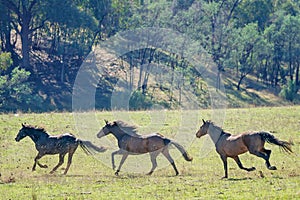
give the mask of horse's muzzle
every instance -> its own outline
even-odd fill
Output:
[[[101,137],[105,136],[105,134],[103,130],[102,130],[97,134],[97,138],[101,138]]]

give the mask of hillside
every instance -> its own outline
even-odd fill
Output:
[[[157,106],[168,109],[189,108],[187,109],[207,108],[214,103],[211,99],[213,80],[209,88],[201,77],[206,75],[194,69],[192,65],[209,67],[213,62],[222,75],[226,91],[228,107],[278,106],[290,103],[281,99],[278,94],[295,103],[299,103],[300,73],[299,57],[300,41],[300,2],[285,0],[279,3],[262,0],[258,1],[206,1],[202,0],[185,2],[181,1],[69,1],[65,2],[57,1],[14,1],[0,1],[0,67],[1,71],[0,82],[0,112],[32,111],[37,112],[72,110],[72,95],[75,81],[81,64],[93,48],[101,44],[114,51],[119,56],[118,60],[102,66],[105,73],[98,77],[99,72],[95,72],[83,82],[78,91],[84,101],[80,109],[91,110],[89,109],[105,110],[110,109],[114,90],[130,88],[117,99],[127,100],[121,109],[141,110]],[[124,79],[125,86],[116,89],[115,85],[120,77]],[[89,94],[88,86],[96,77],[98,82],[93,82],[94,95]],[[153,66],[157,69],[154,75],[150,75]],[[256,77],[264,81],[258,83]],[[164,65],[165,69],[157,68]],[[192,62],[205,62],[201,64]],[[239,80],[243,80],[241,85]],[[129,93],[132,97],[128,98]]]
[[[257,81],[253,76],[247,76],[242,83],[239,91],[236,86],[238,81],[235,75],[230,72],[225,71],[222,75],[222,80],[225,87],[226,95],[227,107],[249,107],[272,106],[281,106],[295,104],[299,103],[299,100],[292,103],[279,97],[280,87],[276,88],[269,86]],[[76,67],[72,70],[68,71],[65,76],[65,80],[61,82],[59,74],[60,74],[60,67],[49,67],[49,69],[57,69],[49,74],[47,70],[39,72],[31,78],[35,85],[37,93],[43,98],[45,107],[44,110],[36,110],[35,105],[29,110],[38,112],[41,111],[72,111],[72,96],[73,86],[77,73]],[[110,74],[110,77],[105,77],[99,81],[95,96],[96,100],[96,109],[105,110],[109,110],[111,103],[111,94],[114,88],[114,85],[117,81],[116,77],[121,76],[116,74]],[[173,97],[172,102],[168,102],[170,98],[166,88],[153,87],[150,95],[152,99],[148,101],[162,102],[171,106],[167,106],[167,108],[174,109],[178,108],[178,101],[176,105],[176,98]],[[209,99],[209,95],[206,90],[205,82],[202,82],[203,86],[203,95],[197,100],[201,103],[200,107],[207,108],[210,106]],[[143,103],[145,103],[146,99],[135,99],[135,104]],[[178,96],[178,90],[173,89],[173,96]],[[193,95],[185,94],[182,98],[185,96],[191,96]],[[190,93],[190,88],[185,90]],[[115,79],[111,78],[115,75]]]
[[[299,93],[297,99],[294,103],[293,103],[282,98],[279,95],[281,88],[277,87],[267,86],[261,82],[258,82],[255,77],[249,76],[244,79],[241,86],[239,91],[236,86],[238,82],[237,78],[233,75],[229,73],[224,73],[223,77],[223,81],[225,86],[226,93],[228,105],[228,107],[250,107],[273,106],[283,106],[295,104],[299,104]]]

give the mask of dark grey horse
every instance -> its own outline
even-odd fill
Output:
[[[29,136],[35,144],[36,150],[37,148],[38,153],[34,160],[34,164],[31,171],[35,171],[36,165],[37,164],[42,168],[46,168],[49,166],[40,164],[38,160],[45,155],[50,154],[50,155],[59,154],[59,163],[52,169],[50,173],[54,173],[57,169],[59,167],[64,163],[64,157],[68,152],[68,161],[67,166],[63,174],[67,174],[68,171],[71,164],[73,155],[77,148],[79,144],[86,154],[91,154],[90,148],[98,152],[104,152],[106,149],[102,147],[98,147],[94,145],[89,141],[84,141],[77,138],[73,135],[69,133],[61,134],[62,135],[53,136],[49,135],[43,128],[38,128],[30,125],[26,125],[22,124],[22,128],[19,131],[15,139],[18,142],[27,136]]]

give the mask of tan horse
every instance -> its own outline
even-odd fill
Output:
[[[225,175],[223,178],[228,178],[227,160],[227,156],[233,158],[239,167],[239,168],[247,171],[251,171],[255,170],[255,167],[245,168],[242,164],[238,156],[248,151],[253,154],[264,159],[266,165],[269,170],[276,170],[276,167],[271,165],[269,161],[271,150],[265,149],[264,146],[265,142],[277,145],[287,152],[292,153],[291,147],[292,143],[280,140],[276,138],[271,134],[267,132],[249,132],[236,135],[232,135],[223,131],[220,127],[216,126],[213,122],[209,121],[202,120],[203,124],[195,135],[199,138],[207,134],[209,134],[213,141],[216,147],[216,150],[219,154],[222,160],[224,165]]]
[[[156,157],[161,153],[166,157],[173,167],[177,175],[179,174],[174,161],[169,153],[168,147],[172,144],[181,152],[186,161],[192,161],[193,158],[189,156],[185,149],[181,145],[176,142],[165,137],[158,133],[147,135],[142,136],[137,133],[136,127],[128,125],[121,121],[115,121],[111,123],[105,120],[106,125],[101,129],[97,135],[98,139],[109,134],[113,134],[118,141],[118,145],[120,149],[112,153],[112,166],[114,170],[115,168],[114,156],[118,154],[122,154],[122,158],[118,168],[115,173],[117,176],[120,171],[121,167],[129,155],[135,155],[147,153],[150,153],[151,160],[152,164],[152,168],[148,174],[151,175],[157,166]]]

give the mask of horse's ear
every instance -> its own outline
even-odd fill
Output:
[[[202,119],[203,124],[205,124],[206,123],[204,119]]]
[[[108,120],[104,120],[107,126],[108,123]]]

